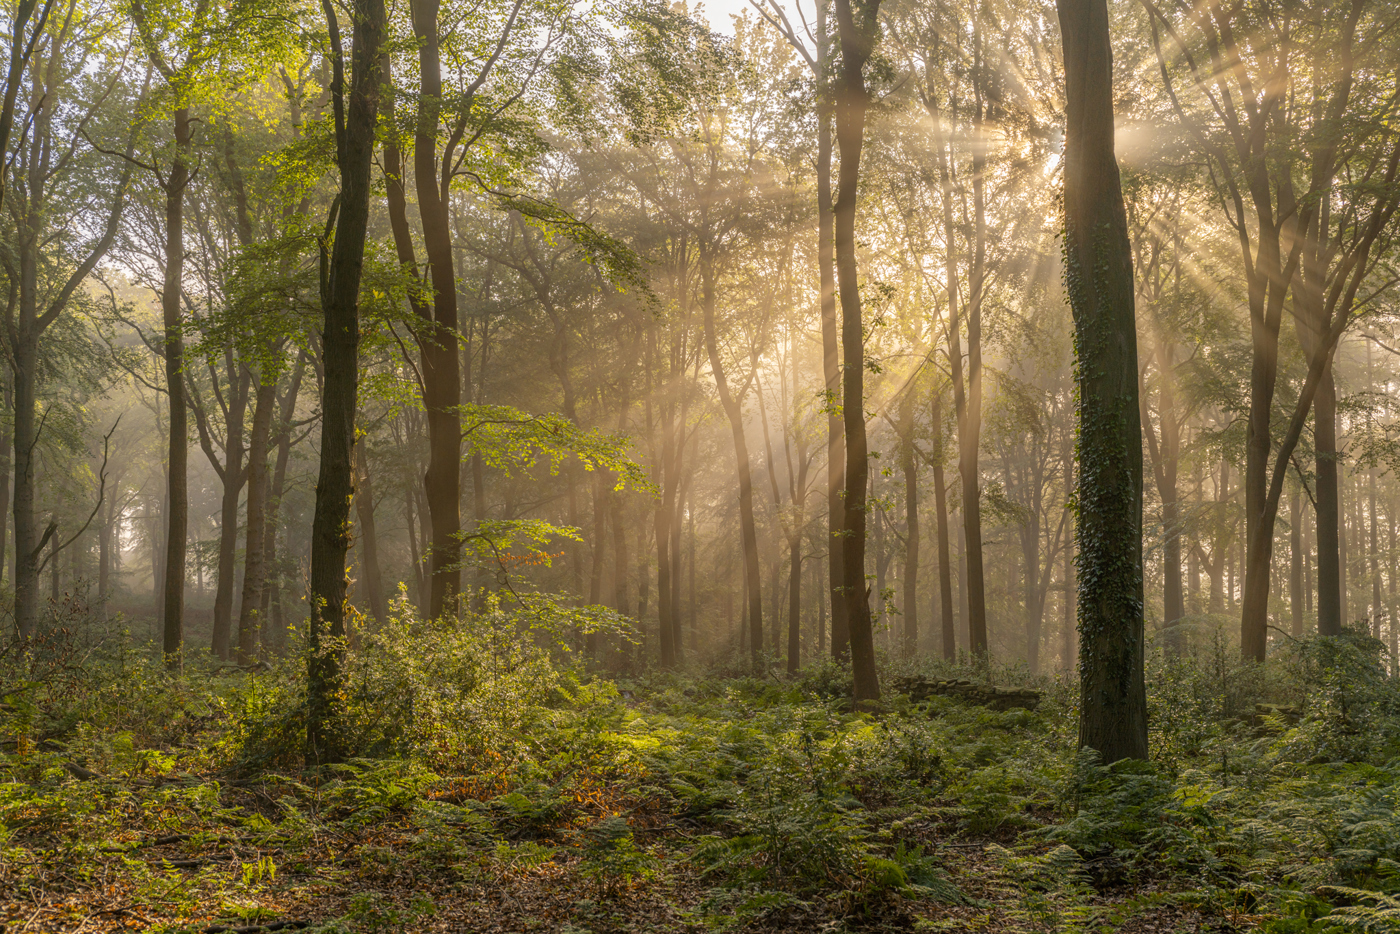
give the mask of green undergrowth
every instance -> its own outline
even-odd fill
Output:
[[[816,664],[795,679],[695,671],[613,679],[577,663],[550,637],[522,638],[522,620],[491,610],[465,625],[424,623],[401,606],[394,622],[362,637],[347,662],[342,733],[353,755],[343,764],[313,770],[305,764],[303,662],[295,656],[256,672],[196,662],[171,675],[119,636],[81,645],[65,635],[0,659],[0,881],[10,922],[45,904],[71,904],[40,929],[70,930],[97,917],[168,933],[299,918],[330,932],[430,930],[453,909],[505,890],[560,899],[569,920],[540,930],[864,930],[1108,931],[1156,914],[1199,930],[1400,931],[1400,689],[1384,670],[1377,645],[1360,635],[1296,645],[1263,668],[1240,664],[1229,646],[1212,643],[1149,672],[1153,761],[1107,765],[1076,749],[1076,687],[1013,668],[979,671],[931,662],[887,662],[882,677],[972,677],[1040,689],[1038,708],[997,712],[938,695],[921,704],[888,690],[880,711],[851,713],[843,668]]]

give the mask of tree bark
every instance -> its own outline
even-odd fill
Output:
[[[846,447],[845,525],[842,549],[844,599],[851,649],[854,703],[879,700],[880,695],[873,643],[873,627],[865,580],[865,556],[867,509],[868,457],[864,403],[864,336],[857,266],[855,227],[861,154],[866,113],[869,102],[863,70],[873,51],[878,28],[879,0],[836,0],[834,7],[841,53],[835,92],[835,125],[840,157],[838,195],[833,206],[835,255],[842,324],[843,380],[842,405]]]
[[[165,370],[169,405],[169,423],[167,469],[168,473],[163,612],[163,649],[166,668],[178,669],[182,662],[184,632],[183,615],[188,529],[188,424],[184,379],[182,297],[184,261],[184,195],[190,179],[188,162],[192,133],[189,110],[182,107],[174,112],[175,155],[164,185],[166,198],[165,215],[166,226],[165,269],[161,300],[164,335]]]
[[[1066,280],[1076,328],[1076,360],[1079,400],[1078,564],[1081,692],[1080,745],[1097,751],[1104,762],[1148,757],[1145,695],[1142,540],[1143,473],[1132,262],[1118,167],[1115,158],[1111,44],[1106,0],[1056,0],[1064,46],[1067,120],[1064,169]]]
[[[817,3],[817,76],[821,89],[818,101],[818,146],[816,170],[818,221],[818,260],[823,363],[827,424],[828,583],[831,596],[831,649],[834,659],[843,660],[849,657],[849,630],[846,618],[846,605],[842,593],[843,567],[842,548],[845,526],[844,503],[844,426],[840,410],[842,383],[837,313],[832,182],[833,147],[832,126],[834,110],[825,74],[830,63],[831,46],[827,25],[827,3]]]
[[[971,379],[965,379],[961,335],[961,308],[955,226],[952,211],[954,188],[950,162],[951,140],[941,140],[938,149],[939,174],[942,191],[942,219],[945,237],[945,271],[949,309],[948,340],[955,417],[958,434],[958,471],[962,489],[961,540],[964,545],[963,583],[961,600],[966,609],[969,649],[975,657],[984,657],[987,649],[985,582],[981,541],[980,510],[980,481],[977,452],[981,436],[974,423],[980,424],[980,412],[973,413],[968,384]]]
[[[1336,393],[1330,365],[1323,377],[1314,402],[1314,429],[1315,471],[1317,574],[1317,620],[1318,634],[1324,636],[1340,635],[1344,625],[1341,596],[1342,580],[1339,533],[1340,521],[1340,503],[1336,440]]]
[[[383,0],[353,0],[353,47],[349,89],[345,87],[344,60],[336,14],[329,0],[322,0],[331,36],[334,72],[332,87],[340,184],[334,242],[328,257],[323,249],[322,305],[324,317],[321,453],[312,530],[311,554],[308,695],[308,759],[316,764],[339,761],[346,753],[337,725],[343,649],[340,642],[345,636],[346,556],[350,546],[350,508],[354,492],[353,452],[358,395],[359,290],[372,189],[371,175],[381,82],[380,51],[387,30]]]
[[[272,634],[268,640],[279,654],[285,650],[287,633],[282,614],[282,562],[277,549],[277,532],[292,442],[292,423],[305,369],[306,354],[304,350],[299,352],[280,408],[277,432],[277,456],[271,480],[267,511],[268,518],[265,531],[265,558],[268,570],[264,592],[263,618],[272,626]]]
[[[364,439],[360,440],[356,447],[358,478],[355,500],[360,530],[361,566],[361,576],[364,581],[372,615],[377,625],[383,626],[388,618],[388,608],[380,563],[375,516],[375,502]]]
[[[269,372],[258,375],[248,456],[244,574],[238,625],[239,662],[246,666],[257,660],[263,626],[262,611],[262,596],[266,577],[265,546],[265,532],[267,521],[268,476],[267,467],[271,429],[277,403],[276,378]]]
[[[243,436],[251,374],[248,368],[234,364],[232,350],[226,352],[226,369],[229,377],[223,464],[218,463],[212,443],[206,446],[206,453],[222,482],[221,510],[216,589],[213,611],[212,652],[217,657],[227,661],[231,656],[231,647],[239,505],[240,495],[247,478],[244,462]],[[196,407],[197,423],[202,429],[205,422],[197,420],[200,408]],[[201,432],[201,442],[209,431]],[[211,377],[217,378],[211,367]]]
[[[931,457],[934,483],[936,518],[936,532],[938,540],[938,567],[942,655],[946,661],[956,660],[956,617],[954,612],[952,586],[952,560],[944,467],[943,404],[941,387],[934,387],[931,417],[933,436]]]
[[[716,299],[713,267],[706,257],[701,258],[701,294],[706,348],[719,399],[729,421],[735,453],[739,498],[741,533],[744,562],[748,619],[750,630],[751,663],[756,672],[762,666],[763,632],[761,590],[761,569],[754,515],[752,474],[743,421],[741,402],[731,392],[719,354],[715,320]]]
[[[901,462],[905,483],[905,559],[902,575],[903,594],[902,603],[903,627],[902,652],[907,657],[913,657],[918,651],[919,632],[917,599],[921,540],[918,505],[918,479],[914,448],[914,387],[908,387],[901,403],[900,417],[901,433]]]
[[[1295,488],[1291,495],[1290,506],[1290,552],[1289,597],[1292,632],[1295,638],[1302,638],[1305,631],[1304,598],[1303,594],[1304,578],[1303,569],[1304,557],[1302,545],[1302,534],[1303,512],[1301,490]]]

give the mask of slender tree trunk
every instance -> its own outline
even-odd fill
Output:
[[[608,484],[606,473],[595,470],[592,501],[593,513],[593,527],[590,539],[590,572],[588,602],[590,606],[601,605],[604,599],[604,582],[607,553]],[[589,632],[585,638],[586,653],[589,659],[597,661],[599,657],[599,641],[597,632]]]
[[[1159,339],[1157,352],[1159,375],[1160,436],[1159,463],[1155,471],[1161,503],[1164,536],[1163,549],[1163,625],[1166,631],[1164,647],[1170,656],[1181,655],[1184,643],[1181,621],[1186,615],[1183,582],[1181,524],[1177,483],[1179,467],[1180,441],[1180,426],[1176,409],[1174,359],[1170,345],[1164,337]]]
[[[372,187],[371,176],[381,83],[380,50],[387,29],[383,0],[353,0],[353,45],[350,81],[346,89],[336,15],[329,0],[323,0],[331,36],[335,75],[332,81],[340,187],[334,242],[328,257],[323,250],[322,306],[324,315],[321,453],[312,530],[310,590],[311,611],[308,683],[308,760],[317,763],[336,762],[346,754],[337,724],[343,653],[338,641],[345,637],[346,558],[350,545],[350,508],[354,493],[353,452],[358,395],[359,290]]]
[[[933,435],[931,460],[933,472],[938,546],[938,584],[941,630],[941,646],[944,659],[950,661],[956,660],[956,617],[954,613],[952,586],[952,560],[944,467],[943,399],[941,387],[935,387],[932,399],[931,419]]]
[[[1147,758],[1142,543],[1143,472],[1132,263],[1114,143],[1112,57],[1106,0],[1056,0],[1064,46],[1067,119],[1064,170],[1067,284],[1075,321],[1080,420],[1078,518],[1081,657],[1080,745],[1097,750],[1104,762]]]
[[[794,675],[799,671],[801,663],[801,621],[800,617],[801,595],[801,577],[802,561],[800,534],[789,539],[789,590],[787,656],[787,670],[790,675]]]
[[[674,518],[674,500],[676,495],[674,422],[671,403],[662,404],[662,497],[655,509],[654,522],[657,557],[658,647],[662,667],[673,667],[677,662],[674,641],[674,629],[671,617],[672,609],[671,588],[680,582],[672,582],[671,540],[670,525]]]
[[[903,622],[902,653],[910,658],[918,652],[919,633],[917,592],[918,588],[921,536],[920,532],[918,479],[914,448],[914,394],[911,386],[901,403],[901,462],[905,483],[905,501],[906,551],[903,572],[903,598],[902,602]]]
[[[831,648],[833,657],[843,660],[849,657],[849,631],[846,619],[846,606],[842,593],[843,568],[842,547],[845,526],[844,503],[844,426],[839,407],[842,389],[839,333],[837,318],[833,204],[831,182],[833,158],[832,122],[834,110],[825,77],[831,54],[826,18],[828,5],[818,2],[816,16],[819,78],[821,89],[818,105],[817,200],[818,204],[818,256],[823,362],[827,423],[828,584],[832,597]]]
[[[7,526],[11,510],[13,440],[13,431],[10,424],[0,425],[0,574],[4,573],[9,542]],[[0,397],[9,411],[14,412],[13,372],[6,366],[0,388]],[[13,574],[11,582],[13,586]]]
[[[107,619],[107,604],[110,595],[111,583],[113,530],[115,511],[115,497],[104,507],[99,528],[98,553],[98,602],[102,619]]]
[[[1382,638],[1382,621],[1386,612],[1382,603],[1382,588],[1379,564],[1379,531],[1378,526],[1376,469],[1373,465],[1368,471],[1370,547],[1369,564],[1372,589],[1371,602],[1371,624],[1373,635],[1378,639]]]
[[[855,229],[860,162],[868,98],[863,69],[873,51],[881,0],[834,0],[841,52],[835,99],[836,139],[841,153],[837,197],[833,207],[835,256],[842,323],[843,382],[842,403],[846,448],[845,538],[842,543],[843,582],[853,675],[853,702],[879,700],[880,691],[875,662],[872,622],[865,581],[865,554],[867,511],[868,457],[864,402],[864,334],[858,278]]]
[[[1304,538],[1302,555],[1303,569],[1303,592],[1305,612],[1310,616],[1314,613],[1314,592],[1313,565],[1311,559],[1313,545],[1315,522],[1308,522],[1305,517],[1303,530]]]
[[[260,616],[266,571],[265,555],[266,501],[268,493],[267,461],[272,423],[277,402],[275,377],[264,372],[258,379],[248,457],[248,489],[246,505],[245,561],[238,627],[239,661],[246,665],[257,660],[263,621]]]
[[[1340,636],[1344,623],[1341,597],[1342,581],[1339,533],[1340,503],[1335,422],[1336,418],[1336,393],[1330,365],[1319,386],[1314,403],[1314,426],[1316,522],[1317,560],[1317,634],[1324,636]]]
[[[364,442],[362,439],[355,449],[358,471],[358,480],[355,500],[360,530],[361,576],[365,583],[372,615],[378,625],[382,626],[388,620],[388,609],[380,564],[375,515],[375,500]]]
[[[15,596],[15,621],[19,638],[26,641],[36,633],[39,618],[38,575],[38,555],[41,544],[35,518],[35,475],[34,452],[38,437],[35,415],[38,353],[37,334],[24,326],[25,318],[32,319],[22,304],[18,346],[14,350],[14,456],[15,470],[13,510],[15,535],[15,561],[13,577]],[[31,274],[24,260],[25,251],[21,251],[21,277]]]
[[[220,472],[222,485],[219,548],[217,558],[217,579],[213,615],[212,651],[219,659],[228,660],[232,657],[233,610],[235,582],[239,499],[247,477],[244,467],[243,435],[251,373],[247,368],[235,365],[230,350],[226,356],[229,379],[223,464],[214,466]]]
[[[683,665],[685,658],[684,631],[682,605],[682,574],[683,570],[682,547],[685,507],[690,479],[685,472],[685,466],[683,445],[678,444],[676,455],[677,459],[676,469],[681,478],[675,501],[675,511],[670,524],[671,540],[669,554],[672,563],[671,578],[671,601],[672,643],[676,665]],[[681,409],[682,414],[680,423],[682,427],[687,424],[687,406],[683,405]]]
[[[435,619],[452,612],[461,589],[459,492],[461,427],[457,406],[460,402],[457,296],[449,214],[439,179],[438,151],[439,113],[443,98],[439,42],[439,0],[415,0],[412,20],[418,44],[421,91],[414,141],[414,172],[423,239],[433,293],[431,324],[426,324],[419,340],[429,439],[429,463],[425,479],[432,539],[429,615]]]
[[[696,584],[697,565],[696,560],[696,515],[692,496],[689,502],[689,512],[687,526],[687,563],[688,585],[688,627],[690,635],[690,652],[698,657],[699,645],[698,622],[698,598]]]
[[[736,459],[742,544],[744,560],[751,658],[755,671],[760,670],[763,647],[763,631],[761,589],[761,570],[754,513],[752,476],[740,400],[731,393],[719,353],[716,333],[714,273],[710,262],[702,257],[701,268],[702,305],[706,348],[721,404],[729,420]]]
[[[292,423],[305,369],[305,351],[300,351],[293,367],[291,378],[279,413],[276,462],[271,480],[267,511],[268,517],[265,532],[265,558],[268,570],[264,599],[263,618],[272,624],[272,634],[269,641],[279,653],[285,651],[287,631],[283,623],[281,602],[282,560],[277,551],[277,532],[292,442]]]
[[[1342,626],[1346,626],[1352,620],[1349,611],[1349,581],[1350,567],[1348,555],[1349,536],[1347,518],[1348,492],[1346,488],[1347,477],[1343,467],[1339,440],[1334,437],[1333,444],[1334,461],[1337,478],[1336,484],[1337,494],[1338,592],[1339,613]],[[1336,421],[1334,416],[1333,423],[1335,429]]]
[[[981,434],[974,426],[980,419],[980,412],[973,413],[968,384],[964,374],[961,334],[961,309],[955,227],[952,210],[954,187],[950,164],[951,141],[940,141],[938,152],[939,173],[942,190],[942,216],[945,238],[945,270],[950,315],[948,331],[950,367],[959,445],[958,467],[962,496],[960,540],[963,544],[963,565],[960,576],[961,601],[965,608],[970,652],[977,657],[985,657],[987,646],[985,584],[981,543],[980,508],[980,480],[977,448]]]
[[[1393,498],[1387,505],[1388,545],[1388,570],[1387,579],[1388,601],[1388,620],[1390,663],[1390,671],[1392,678],[1400,674],[1400,629],[1397,625],[1397,577],[1400,576],[1400,554],[1397,554],[1397,540],[1395,502]]]
[[[1303,590],[1304,583],[1303,566],[1305,560],[1302,547],[1302,535],[1303,513],[1301,490],[1295,488],[1292,493],[1290,504],[1290,569],[1289,580],[1290,594],[1289,598],[1292,632],[1295,638],[1302,638],[1305,631],[1304,603]]]
[[[169,406],[169,441],[167,461],[168,474],[163,613],[163,650],[167,668],[177,669],[181,666],[184,640],[183,614],[188,530],[188,437],[187,408],[184,383],[182,296],[184,261],[184,195],[190,178],[188,163],[192,129],[188,108],[179,108],[174,115],[175,155],[165,180],[166,264],[161,300],[164,335],[165,372]]]
[[[50,600],[51,606],[55,606],[59,603],[61,594],[61,579],[59,559],[60,527],[55,523],[53,527],[53,535],[50,539],[50,551],[48,561],[50,568]]]

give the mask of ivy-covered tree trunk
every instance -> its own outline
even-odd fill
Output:
[[[350,545],[350,511],[354,490],[354,447],[358,386],[359,291],[371,195],[371,175],[381,83],[380,52],[387,27],[383,0],[354,0],[352,10],[354,27],[350,85],[347,93],[337,17],[329,0],[323,2],[331,37],[334,73],[332,88],[340,185],[334,243],[327,258],[322,286],[324,374],[322,396],[321,450],[311,542],[308,696],[308,759],[318,763],[335,762],[344,756],[335,722],[342,666],[340,640],[345,636],[346,558]]]
[[[879,26],[879,0],[836,0],[834,6],[841,52],[836,88],[835,111],[836,136],[841,156],[838,183],[838,195],[833,208],[836,269],[842,315],[843,387],[842,404],[846,449],[844,539],[842,543],[843,585],[853,673],[853,697],[855,702],[879,700],[880,692],[873,647],[873,627],[865,579],[865,559],[868,470],[868,453],[864,401],[864,334],[857,265],[855,227],[861,151],[869,99],[863,70],[872,53]]]
[[[1118,167],[1115,159],[1111,51],[1106,0],[1056,0],[1064,48],[1067,122],[1064,165],[1065,271],[1075,324],[1077,377],[1079,394],[1078,568],[1081,700],[1079,745],[1097,750],[1105,762],[1148,756],[1145,694],[1142,543],[1143,467],[1131,254]]]

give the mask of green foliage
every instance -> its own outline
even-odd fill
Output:
[[[1095,917],[1101,912],[1089,904],[1094,893],[1080,855],[1069,846],[1060,845],[1041,853],[1030,851],[1015,852],[994,844],[988,848],[988,853],[997,869],[997,883],[1014,900],[1010,915],[1025,930],[1040,932],[1070,932],[1095,930]]]
[[[656,873],[657,860],[637,845],[632,831],[624,817],[610,816],[586,829],[582,858],[579,867],[580,873],[594,884],[600,897],[610,897],[636,882],[648,880]]]

